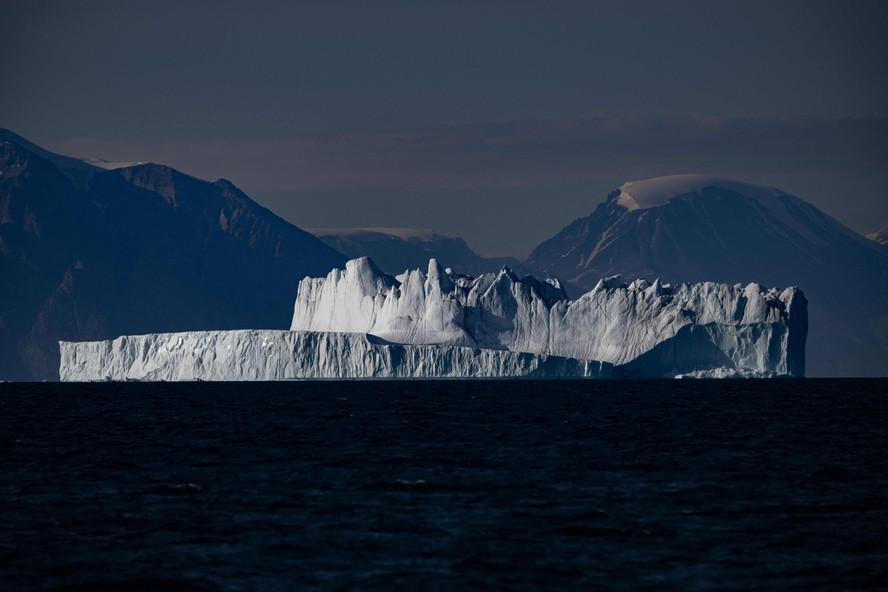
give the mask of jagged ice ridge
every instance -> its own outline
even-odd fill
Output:
[[[571,301],[557,280],[541,282],[529,276],[519,279],[508,269],[474,278],[445,270],[432,258],[426,273],[416,269],[395,277],[380,271],[369,258],[359,258],[321,278],[305,278],[300,284],[290,331],[218,331],[126,336],[108,342],[61,342],[61,380],[274,380],[308,378],[586,377],[759,376],[803,376],[808,303],[798,288],[766,289],[754,283],[744,287],[706,282],[674,286],[640,280],[625,285],[618,276],[601,281],[593,290]]]
[[[529,276],[519,279],[506,268],[498,273],[472,278],[444,270],[433,258],[426,273],[416,269],[395,277],[383,273],[367,257],[347,262],[345,270],[334,269],[326,278],[307,278],[300,283],[291,330],[368,333],[388,342],[508,350],[607,362],[620,367],[623,375],[668,376],[705,369],[722,368],[799,376],[804,375],[804,347],[807,330],[807,302],[798,288],[766,289],[754,282],[744,287],[709,282],[671,286],[639,280],[624,285],[619,276],[600,281],[593,290],[571,301],[557,280],[539,281]]]

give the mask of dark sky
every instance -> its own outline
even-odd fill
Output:
[[[2,0],[0,4],[0,124],[46,147],[73,155],[162,162],[204,178],[228,177],[262,203],[299,226],[418,226],[459,235],[483,253],[522,255],[576,217],[588,214],[609,190],[630,179],[697,171],[775,185],[810,201],[857,230],[868,232],[888,224],[888,12],[879,2],[756,1],[724,2],[317,1],[293,2],[82,1]]]

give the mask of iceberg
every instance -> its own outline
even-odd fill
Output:
[[[557,280],[540,281],[530,276],[519,279],[505,266],[498,274],[486,274],[474,278],[443,269],[435,259],[430,260],[426,274],[416,269],[394,277],[380,271],[368,257],[349,261],[344,270],[335,269],[324,278],[306,278],[300,283],[290,330],[367,333],[387,342],[516,351],[606,362],[618,367],[621,376],[662,377],[716,368],[738,369],[779,375],[804,376],[804,344],[807,336],[807,301],[799,288],[767,289],[753,282],[744,287],[708,282],[671,286],[639,279],[627,284],[618,276],[600,280],[593,290],[571,301]]]
[[[769,289],[754,283],[744,286],[706,282],[673,286],[642,280],[626,283],[618,276],[600,280],[594,289],[572,301],[557,280],[540,281],[528,275],[520,279],[508,269],[475,277],[458,274],[430,259],[427,270],[409,270],[395,277],[383,272],[367,257],[352,260],[322,278],[305,278],[300,282],[290,331],[249,330],[172,333],[121,337],[113,341],[61,342],[61,381],[126,380],[272,380],[326,378],[456,378],[535,377],[542,378],[788,376],[804,376],[808,302],[799,288]]]
[[[88,342],[60,342],[60,380],[74,382],[105,381],[270,381],[308,379],[431,378],[601,378],[610,376],[612,367],[604,363],[501,350],[483,350],[461,347],[428,347],[379,343],[366,334],[305,332],[272,330],[239,330],[235,331],[207,331],[126,336],[111,340]]]

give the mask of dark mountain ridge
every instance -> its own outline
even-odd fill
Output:
[[[382,269],[391,274],[396,275],[406,270],[423,269],[427,267],[429,259],[434,258],[444,265],[460,273],[476,276],[491,272],[496,272],[507,266],[520,276],[533,273],[521,261],[508,257],[497,257],[489,258],[478,255],[462,238],[439,234],[430,230],[393,228],[318,228],[309,230],[327,245],[345,254],[350,258],[369,257]]]
[[[14,142],[0,142],[0,274],[4,279],[0,294],[0,379],[58,379],[58,340],[86,340],[114,338],[118,335],[205,329],[285,328],[291,316],[298,283],[305,275],[320,276],[346,261],[346,257],[252,201],[229,181],[205,182],[162,165],[148,164],[106,171],[93,167],[74,177],[51,160]]]
[[[61,172],[79,187],[83,188],[87,179],[103,170],[82,160],[76,158],[53,153],[31,142],[25,138],[5,128],[0,128],[0,142],[11,142],[38,156],[50,161]]]

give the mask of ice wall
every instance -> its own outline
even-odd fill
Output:
[[[61,381],[195,381],[247,381],[330,378],[336,379],[387,378],[485,378],[508,377],[545,378],[594,378],[610,376],[610,364],[501,350],[478,350],[460,347],[430,347],[374,343],[372,338],[363,334],[298,332],[262,330],[239,330],[156,334],[120,337],[114,340],[87,342],[60,342],[61,357],[60,374]]]
[[[307,278],[301,282],[290,331],[242,330],[125,336],[111,341],[61,343],[60,378],[65,381],[125,380],[275,380],[321,378],[472,378],[515,377],[564,378],[596,377],[751,376],[804,375],[807,303],[799,289],[766,289],[754,283],[744,287],[705,282],[671,287],[639,280],[627,285],[616,278],[601,281],[593,290],[571,301],[557,282],[515,277],[509,270],[473,278],[446,271],[432,259],[426,273],[415,270],[394,278],[382,272],[367,258],[349,261],[345,270],[334,270],[325,278]]]
[[[712,368],[720,368],[798,376],[804,375],[804,352],[807,333],[807,300],[798,288],[767,289],[753,282],[745,287],[707,282],[670,287],[638,280],[626,286],[618,277],[600,281],[594,289],[571,302],[557,281],[541,282],[531,277],[519,279],[507,269],[475,278],[447,272],[433,258],[426,273],[416,270],[394,277],[381,272],[367,257],[347,262],[346,270],[334,270],[325,278],[307,278],[300,283],[291,330],[367,333],[393,343],[460,346],[526,352],[607,362],[621,367],[627,375],[668,376]]]

